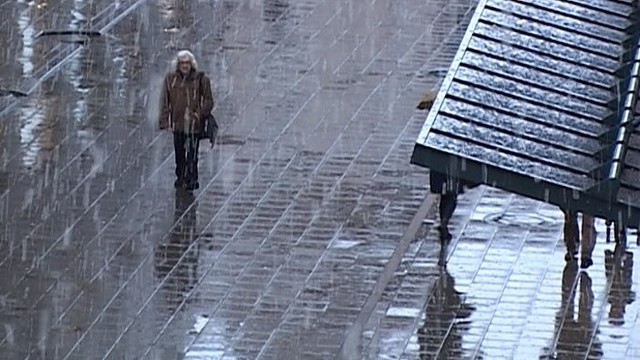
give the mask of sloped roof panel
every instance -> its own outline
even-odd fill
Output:
[[[457,54],[418,138],[412,159],[417,164],[564,206],[592,212],[598,216],[612,217],[624,208],[628,218],[640,221],[640,162],[640,131],[630,137],[623,134],[633,131],[631,122],[621,120],[625,101],[638,98],[628,96],[627,87],[632,88],[624,59],[629,58],[630,51],[638,48],[634,32],[630,34],[636,14],[631,2],[607,0],[586,1],[518,0],[486,0],[480,2]],[[624,157],[624,167],[618,175],[613,171],[616,157]]]

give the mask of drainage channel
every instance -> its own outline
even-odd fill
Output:
[[[15,106],[19,103],[19,98],[29,95],[34,92],[39,85],[54,74],[58,70],[69,60],[78,54],[82,48],[82,44],[77,43],[61,41],[47,53],[46,58],[48,58],[40,68],[36,70],[34,76],[23,80],[21,85],[17,89],[5,90],[8,95],[0,99],[0,116],[3,116]],[[39,38],[44,36],[53,35],[58,35],[79,34],[86,37],[93,37],[104,34],[111,29],[128,16],[139,7],[144,4],[147,0],[132,0],[124,3],[114,2],[101,10],[88,21],[94,29],[84,30],[45,30],[38,35]]]

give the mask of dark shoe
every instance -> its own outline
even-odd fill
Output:
[[[447,226],[440,225],[437,229],[438,229],[440,241],[443,243],[445,243],[451,240],[452,238],[452,236],[450,232],[449,231]]]
[[[191,191],[195,190],[199,188],[199,183],[197,182],[193,182],[195,183],[190,183],[186,184],[185,189]]]
[[[578,252],[574,250],[575,251],[569,251],[566,253],[564,258],[567,262],[576,260],[578,253]]]
[[[583,257],[581,260],[581,267],[582,269],[586,269],[593,265],[593,260],[589,257]]]

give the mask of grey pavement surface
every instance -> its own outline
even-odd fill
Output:
[[[579,270],[575,262],[567,264],[562,257],[565,251],[562,239],[563,215],[556,207],[491,188],[478,188],[464,194],[452,222],[453,241],[446,247],[440,248],[437,231],[427,221],[404,257],[364,335],[373,341],[367,347],[367,358],[389,359],[640,359],[638,289],[640,285],[640,267],[637,262],[640,252],[632,240],[626,250],[606,241],[606,227],[603,221],[597,221],[598,240],[594,253],[594,265],[587,270]]]
[[[0,1],[0,58],[4,59],[1,86],[26,92],[29,97],[0,99],[0,359],[271,359],[500,358],[535,358],[544,353],[570,353],[584,359],[584,351],[599,350],[602,358],[639,357],[636,301],[625,301],[640,281],[636,264],[632,275],[620,265],[607,277],[603,250],[614,246],[600,241],[594,267],[584,274],[564,270],[557,209],[482,187],[465,195],[453,223],[454,240],[447,250],[448,266],[438,266],[440,247],[429,224],[422,224],[403,252],[389,282],[384,281],[421,209],[433,220],[433,209],[426,207],[426,173],[408,162],[425,114],[413,109],[424,91],[438,86],[440,75],[427,72],[448,67],[462,35],[469,1],[318,0],[208,1]],[[217,147],[201,146],[201,188],[192,195],[173,190],[173,155],[170,135],[156,130],[158,87],[171,55],[181,47],[192,47],[202,68],[211,74],[217,101],[215,113],[222,130]],[[34,38],[44,28],[89,28],[107,31],[83,46],[71,38]],[[594,295],[569,318],[569,304],[586,298],[581,292]],[[573,335],[582,320],[588,330]]]

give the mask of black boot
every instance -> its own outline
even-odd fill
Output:
[[[190,182],[185,185],[185,189],[189,191],[191,191],[195,190],[199,188],[199,184],[196,180],[195,182]]]
[[[582,269],[586,269],[593,265],[593,261],[591,257],[584,257],[581,259],[581,263],[580,266]]]

